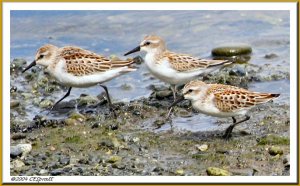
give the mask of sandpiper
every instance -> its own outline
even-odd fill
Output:
[[[146,65],[151,73],[156,77],[162,81],[171,84],[171,88],[173,93],[174,101],[176,98],[176,90],[178,85],[182,85],[194,79],[199,75],[211,72],[225,65],[226,64],[230,64],[231,62],[224,60],[213,60],[196,58],[186,54],[180,54],[173,52],[167,50],[166,45],[163,39],[157,36],[151,35],[145,37],[139,46],[130,51],[125,54],[125,56],[135,52],[142,51],[146,51],[145,61]]]
[[[67,46],[60,48],[51,44],[47,44],[38,49],[34,61],[21,72],[23,73],[28,70],[32,67],[36,65],[40,65],[46,67],[46,70],[61,84],[69,87],[67,93],[52,106],[51,110],[60,102],[68,96],[69,96],[71,91],[72,87],[78,87],[80,88],[93,86],[97,84],[104,88],[110,108],[112,109],[111,101],[106,85],[105,87],[102,83],[106,82],[112,79],[125,73],[131,72],[137,69],[131,66],[136,60],[117,60],[109,59],[105,57],[84,49],[78,47],[72,46]],[[116,116],[114,109],[113,111],[115,118]]]
[[[201,113],[217,117],[232,117],[233,123],[227,128],[223,137],[226,139],[229,139],[231,135],[233,129],[236,125],[241,123],[250,119],[250,116],[246,114],[251,108],[257,105],[265,103],[275,98],[280,96],[280,94],[264,93],[254,92],[241,88],[233,86],[228,85],[216,84],[207,84],[203,82],[198,80],[199,81],[192,81],[185,85],[182,92],[184,94],[174,102],[170,107],[174,106],[181,101],[185,99],[191,100],[192,105],[195,109]],[[235,116],[245,116],[244,120],[238,121],[236,120]]]

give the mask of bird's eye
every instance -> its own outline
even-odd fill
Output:
[[[189,93],[193,92],[193,90],[191,89],[189,89],[188,92]]]
[[[146,41],[144,45],[146,46],[151,44],[148,40],[147,43]]]
[[[41,59],[46,55],[43,54],[42,53],[39,57],[39,59]]]

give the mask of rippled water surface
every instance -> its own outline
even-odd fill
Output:
[[[169,49],[176,52],[192,54],[196,56],[210,58],[211,48],[228,43],[247,43],[254,49],[249,64],[276,66],[285,62],[285,68],[289,68],[290,55],[289,40],[289,11],[283,11],[11,11],[11,59],[18,58],[24,58],[29,62],[33,60],[36,50],[44,44],[49,43],[59,46],[72,45],[78,46],[107,56],[114,55],[121,57],[126,52],[137,46],[144,36],[150,34],[155,34],[164,38]],[[127,74],[106,83],[114,100],[127,101],[149,96],[152,91],[148,88],[150,84],[159,85],[164,83],[150,77],[143,63],[138,71]],[[279,92],[284,95],[277,100],[280,102],[289,102],[289,80],[282,80],[278,81],[251,84],[249,88],[256,91]],[[191,130],[201,129],[207,127],[198,123],[200,115],[189,118],[187,122],[185,118],[178,118],[175,122],[175,126]],[[78,89],[74,88],[69,99],[78,98],[81,93],[97,95],[103,90],[98,86],[85,89]],[[265,54],[275,53],[278,57],[273,59],[265,59]],[[210,123],[204,121],[216,121],[210,117],[201,115],[203,123]],[[62,93],[54,93],[53,97],[57,99],[61,97]],[[129,89],[121,88],[124,84],[129,85]],[[180,123],[188,123],[186,126]],[[138,54],[143,57],[144,53]]]

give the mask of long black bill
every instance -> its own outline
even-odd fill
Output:
[[[184,100],[184,96],[181,96],[175,100],[172,104],[173,105],[171,105],[167,108],[170,109],[176,105],[180,102]]]
[[[140,46],[139,46],[135,48],[123,55],[126,56],[133,53],[140,51]]]
[[[23,73],[30,69],[32,67],[36,65],[36,61],[34,60],[30,65],[25,68],[22,72]]]

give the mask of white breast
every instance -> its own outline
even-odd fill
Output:
[[[152,53],[148,53],[145,57],[145,62],[147,67],[152,74],[157,78],[167,83],[175,85],[179,85],[184,84],[196,78],[202,72],[197,71],[193,72],[180,72],[176,70],[171,67],[169,62],[167,58],[163,59],[159,62],[161,63],[156,63],[156,61],[155,57]]]
[[[201,113],[208,115],[214,116],[217,117],[231,117],[241,115],[245,115],[249,109],[247,108],[234,111],[224,112],[220,110],[216,107],[213,99],[215,98],[212,95],[203,101],[203,100],[192,101],[192,104],[195,109]]]
[[[130,71],[134,71],[132,69],[128,70],[128,67],[124,67],[118,68],[104,72],[98,72],[94,74],[81,76],[75,76],[71,74],[66,71],[66,65],[64,60],[60,60],[54,68],[47,68],[50,72],[62,85],[74,87],[88,87],[93,86],[99,83],[103,83],[123,74]]]

